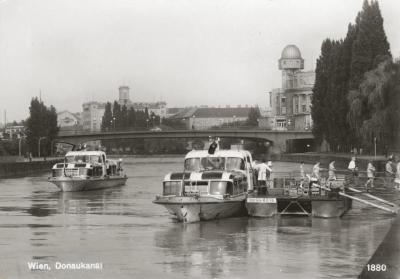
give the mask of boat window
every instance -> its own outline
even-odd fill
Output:
[[[203,157],[205,158],[201,158],[201,169],[208,170],[224,170],[225,162],[225,158],[221,157]]]
[[[213,195],[225,195],[227,192],[227,184],[229,184],[225,181],[211,181],[210,184],[210,194]]]
[[[165,181],[164,184],[163,195],[180,195],[181,193],[181,181]]]
[[[90,158],[90,163],[92,164],[97,163],[101,163],[101,157],[97,155],[91,155]]]
[[[190,158],[185,160],[185,171],[200,171],[200,158]]]
[[[243,159],[242,158],[234,157],[231,157],[227,158],[226,166],[226,170],[228,171],[237,170],[244,170],[245,168],[245,164]]]
[[[66,156],[66,162],[69,163],[84,163],[89,162],[89,156],[85,155],[79,155],[75,156]]]

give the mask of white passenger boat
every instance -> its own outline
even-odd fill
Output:
[[[192,222],[238,216],[246,214],[245,203],[248,190],[253,188],[252,161],[250,152],[242,150],[216,150],[212,152],[205,150],[195,150],[188,153],[185,158],[184,167],[183,172],[174,172],[166,175],[163,182],[163,195],[157,195],[153,202],[164,206],[173,215],[180,221],[187,222]]]
[[[106,158],[105,152],[101,151],[71,151],[66,154],[64,162],[55,164],[52,169],[52,177],[49,177],[49,182],[53,183],[62,191],[82,191],[106,188],[123,185],[126,183],[127,177],[123,173],[121,161],[110,160]]]

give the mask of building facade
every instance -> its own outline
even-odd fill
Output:
[[[311,112],[312,89],[315,81],[315,71],[302,71],[304,68],[304,60],[298,47],[294,45],[288,45],[283,49],[279,63],[279,68],[282,72],[282,87],[274,89],[269,93],[269,101],[271,108],[271,116],[267,117],[263,122],[267,123],[271,129],[278,130],[310,130],[312,125]]]
[[[72,113],[68,111],[65,110],[58,113],[57,114],[57,125],[61,128],[75,127],[80,124],[81,119],[80,118],[80,113]]]
[[[147,108],[149,114],[153,113],[156,115],[160,116],[162,118],[166,118],[167,116],[167,111],[166,102],[162,101],[152,102],[132,102],[130,99],[130,90],[129,86],[124,85],[119,87],[119,97],[118,102],[121,106],[125,105],[128,109],[133,108],[136,110],[143,111]]]
[[[101,129],[102,118],[104,114],[105,110],[105,104],[103,103],[92,101],[93,102],[88,102],[83,104],[82,107],[83,108],[82,115],[82,122],[83,130],[94,132],[95,131],[100,131]]]
[[[188,130],[204,130],[229,124],[231,125],[236,123],[240,123],[248,120],[248,118],[251,107],[227,107],[223,108],[206,107],[202,107],[198,108],[187,108],[171,118],[183,120]]]

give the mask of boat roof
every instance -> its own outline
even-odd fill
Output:
[[[208,150],[191,150],[185,157],[185,159],[189,158],[216,157],[235,157],[244,158],[247,154],[246,150],[216,150],[214,154],[210,154],[209,155]]]
[[[85,151],[81,150],[83,151],[70,151],[64,156],[96,156],[94,155],[100,156],[105,155],[105,152],[101,151]]]

